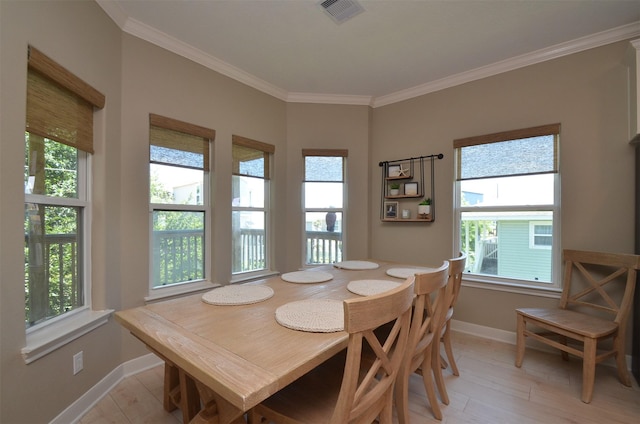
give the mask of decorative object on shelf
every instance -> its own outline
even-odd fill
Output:
[[[399,165],[390,165],[392,166],[388,166],[388,172],[387,176],[390,177],[399,177],[400,175],[401,166]]]
[[[393,182],[389,184],[389,194],[392,196],[397,196],[399,193],[400,184],[396,182]]]
[[[431,198],[425,198],[423,201],[418,204],[418,218],[423,219],[429,219],[429,217],[431,213]]]
[[[397,219],[398,217],[398,202],[384,202],[384,218],[387,219]]]
[[[417,195],[418,193],[418,182],[408,182],[404,184],[404,194],[407,195]]]
[[[430,207],[435,203],[435,159],[441,159],[445,156],[441,153],[431,155],[379,162],[379,165],[382,169],[381,201],[380,206],[380,220],[390,222],[435,222],[435,210]],[[409,203],[416,198],[423,198],[415,217],[407,206],[411,207],[416,204]],[[396,202],[391,202],[386,200],[399,200]],[[403,212],[407,210],[408,214]]]
[[[401,163],[398,175],[400,177],[411,177],[410,168],[404,168],[404,164],[403,166]]]

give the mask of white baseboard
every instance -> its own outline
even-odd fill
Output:
[[[106,376],[98,383],[56,417],[50,424],[75,424],[122,380],[127,377],[157,366],[164,362],[152,353],[131,360],[120,365]],[[459,332],[514,345],[516,344],[516,333],[456,320],[452,320],[452,330]],[[626,355],[627,369],[631,369],[631,356]],[[615,366],[614,361],[606,361],[605,365]]]
[[[51,421],[50,424],[75,424],[122,380],[127,377],[157,366],[164,362],[155,355],[151,353],[121,364],[112,371]]]

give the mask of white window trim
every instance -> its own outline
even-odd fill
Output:
[[[302,231],[300,243],[302,248],[301,269],[308,269],[320,266],[322,264],[312,264],[306,263],[307,252],[306,249],[306,216],[307,212],[338,212],[342,214],[341,242],[342,244],[342,260],[346,260],[347,244],[347,234],[348,228],[346,216],[348,208],[347,201],[348,197],[347,193],[348,183],[348,156],[331,156],[334,157],[342,157],[343,163],[343,180],[341,181],[342,187],[342,208],[306,208],[306,191],[305,187],[306,179],[306,174],[304,174],[301,189],[302,221]],[[305,161],[307,156],[303,156],[303,171],[305,168]],[[338,182],[336,181],[326,181],[329,182]]]
[[[248,281],[277,274],[272,267],[273,262],[272,253],[272,239],[271,198],[271,178],[262,178],[264,185],[264,203],[263,207],[240,206],[231,206],[231,212],[248,211],[263,212],[264,214],[265,248],[265,269],[249,271],[231,272],[231,283]],[[267,159],[269,162],[269,169],[272,169],[272,154],[268,154]],[[253,178],[261,178],[252,176],[243,175],[241,176]]]
[[[213,282],[211,266],[212,234],[212,211],[210,199],[210,172],[205,171],[203,185],[203,205],[189,205],[149,203],[149,244],[150,248],[149,259],[149,294],[145,297],[145,301],[155,301],[163,299],[170,298],[220,286],[220,284]],[[205,245],[204,262],[204,274],[206,278],[202,280],[198,280],[181,282],[165,286],[154,287],[153,277],[154,273],[153,264],[153,213],[157,210],[184,211],[204,212],[205,216],[204,247]]]
[[[464,286],[491,290],[546,297],[559,298],[562,289],[561,234],[560,192],[561,186],[560,173],[555,173],[554,178],[554,199],[558,199],[553,205],[545,206],[526,206],[521,209],[532,210],[540,209],[547,210],[552,209],[553,224],[552,269],[551,283],[539,283],[476,274],[465,274],[463,281]],[[454,181],[454,215],[453,224],[454,252],[460,252],[460,229],[462,212],[471,212],[479,209],[461,205],[461,198],[460,181]],[[499,207],[481,209],[488,212],[502,209]],[[518,208],[509,208],[513,210]]]
[[[25,363],[29,364],[39,359],[100,326],[107,323],[109,318],[114,311],[110,309],[93,311],[91,303],[92,274],[91,259],[92,197],[91,193],[92,181],[92,154],[86,153],[79,155],[78,170],[78,198],[64,198],[32,194],[25,194],[24,202],[60,206],[82,207],[83,258],[85,258],[82,265],[84,297],[82,307],[62,314],[26,329],[26,345],[21,351]]]
[[[29,364],[36,360],[41,358],[68,343],[107,323],[114,310],[110,309],[94,311],[87,307],[63,314],[44,323],[36,328],[31,328],[27,330],[26,341],[26,345],[21,351],[25,363]]]
[[[535,243],[536,236],[549,237],[553,238],[553,233],[549,235],[545,234],[536,234],[535,231],[536,226],[541,225],[546,225],[544,226],[553,225],[552,221],[529,221],[529,249],[535,249],[548,250],[552,249],[552,245],[539,245]]]

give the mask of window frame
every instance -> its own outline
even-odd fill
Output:
[[[152,203],[149,196],[149,269],[148,296],[145,297],[145,301],[154,301],[170,297],[182,295],[210,288],[217,286],[213,282],[211,257],[213,236],[212,232],[213,214],[213,208],[211,196],[211,182],[212,178],[210,168],[212,145],[215,139],[216,131],[169,117],[149,113],[149,134],[148,141],[150,148],[153,143],[151,139],[151,129],[154,127],[201,138],[208,143],[204,153],[203,166],[202,205],[162,203]],[[180,282],[162,286],[154,287],[154,241],[153,220],[155,211],[204,212],[203,251],[203,278]],[[149,156],[149,167],[152,162]],[[150,185],[149,185],[148,193],[150,197]],[[149,169],[149,184],[151,174]]]
[[[56,350],[62,346],[107,323],[113,309],[94,310],[92,302],[92,263],[91,246],[93,207],[92,194],[93,182],[92,169],[94,136],[93,129],[98,124],[96,110],[104,109],[106,100],[104,95],[31,45],[28,45],[28,72],[34,72],[48,81],[54,89],[66,91],[90,108],[90,118],[86,123],[92,131],[85,131],[85,139],[61,139],[45,131],[37,124],[34,128],[30,124],[31,110],[27,100],[27,126],[26,131],[75,148],[78,152],[77,198],[67,198],[25,193],[24,204],[33,203],[45,205],[79,207],[82,217],[78,231],[82,231],[82,264],[78,266],[83,288],[83,305],[71,311],[63,313],[39,323],[33,325],[25,329],[25,347],[20,350],[25,363],[29,364]]]
[[[341,260],[345,260],[345,255],[347,244],[347,226],[346,222],[347,204],[347,169],[348,149],[302,149],[303,165],[301,198],[302,202],[302,217],[301,221],[302,229],[301,241],[302,247],[302,268],[315,267],[322,264],[316,263],[308,263],[307,260],[306,219],[307,213],[322,212],[328,213],[331,212],[341,213],[342,216],[341,225],[342,223],[340,240],[341,244]],[[317,182],[342,183],[342,207],[337,208],[321,207],[306,208],[306,182]],[[318,181],[314,180],[308,181],[306,178],[306,157],[338,157],[342,158],[342,181]]]
[[[233,134],[232,137],[232,152],[234,146],[242,147],[252,149],[263,153],[265,157],[264,170],[264,176],[260,177],[242,174],[232,169],[232,177],[263,178],[264,202],[262,207],[242,206],[237,206],[231,205],[231,214],[244,211],[264,213],[264,233],[265,265],[263,269],[233,272],[234,252],[232,248],[231,281],[233,283],[245,281],[274,274],[272,270],[273,258],[273,249],[271,201],[271,183],[273,168],[273,157],[275,153],[275,146],[271,144]],[[233,236],[233,216],[232,219],[232,238]]]
[[[552,219],[543,221],[552,223],[552,230],[551,263],[552,271],[550,283],[540,283],[530,280],[519,279],[465,272],[464,279],[466,286],[495,290],[557,298],[561,291],[561,219],[560,174],[559,155],[560,123],[547,125],[454,140],[453,144],[455,161],[454,202],[454,218],[453,239],[454,251],[462,251],[461,241],[461,234],[462,214],[466,212],[481,212],[487,214],[498,212],[551,212]],[[548,135],[554,135],[554,165],[555,169],[553,173],[553,204],[497,206],[484,206],[480,208],[472,206],[462,206],[461,176],[461,148],[469,146],[515,140]],[[529,239],[533,235],[529,230]]]

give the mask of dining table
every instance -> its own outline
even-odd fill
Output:
[[[430,268],[406,265],[378,260],[340,262],[274,276],[242,284],[226,285],[211,291],[158,302],[116,312],[115,319],[165,362],[165,397],[164,408],[169,411],[180,406],[185,423],[206,412],[201,406],[203,391],[207,393],[218,423],[225,424],[241,422],[244,413],[347,347],[348,335],[340,326],[323,327],[324,304],[339,304],[337,320],[343,320],[342,300],[369,294],[366,289],[401,283],[409,276]],[[252,293],[246,299],[234,292],[227,300],[222,292],[239,289]],[[320,313],[313,309],[320,304]]]

